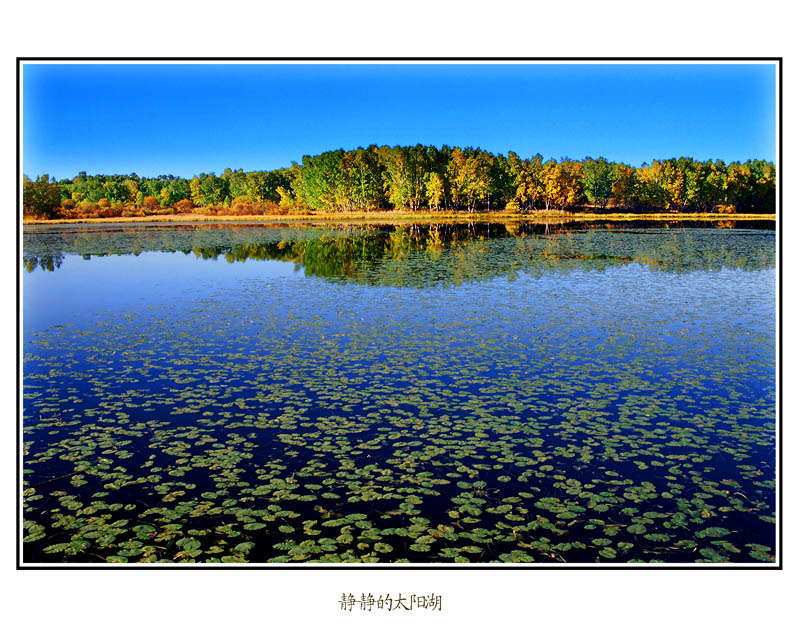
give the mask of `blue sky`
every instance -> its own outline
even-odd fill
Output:
[[[23,68],[23,171],[31,177],[43,173],[69,179],[82,170],[91,173],[136,173],[143,177],[169,173],[186,177],[202,172],[221,172],[227,167],[246,170],[272,169],[300,162],[304,154],[376,144],[420,144],[480,147],[497,154],[512,150],[527,158],[537,152],[548,158],[599,156],[637,166],[646,161],[683,155],[700,159],[745,160],[753,158],[775,161],[775,67],[771,64],[589,64],[585,65],[523,64],[334,65],[210,64],[25,64]]]

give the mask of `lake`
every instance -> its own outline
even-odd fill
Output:
[[[39,225],[24,230],[22,275],[23,405],[23,562],[474,563],[771,563],[776,555],[776,245],[774,223],[732,221],[721,223],[614,222],[549,224],[483,222],[403,225],[235,224]]]

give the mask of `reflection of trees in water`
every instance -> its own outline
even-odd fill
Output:
[[[751,270],[774,267],[774,237],[754,234],[732,238],[712,232],[662,233],[618,233],[594,229],[578,232],[569,230],[543,235],[521,225],[476,226],[460,225],[414,225],[380,230],[370,235],[340,235],[288,242],[196,249],[194,254],[208,260],[223,256],[230,262],[252,260],[274,260],[289,261],[303,267],[307,275],[342,278],[368,284],[404,286],[418,286],[446,282],[454,283],[527,273],[536,276],[549,272],[581,270],[598,270],[633,262],[647,265],[655,269],[676,272],[730,268]]]
[[[37,267],[43,270],[52,272],[61,267],[64,259],[64,254],[60,253],[53,255],[25,256],[23,259],[23,265],[28,273],[35,271]]]
[[[371,284],[422,286],[436,282],[459,282],[528,273],[534,275],[555,271],[594,270],[634,262],[669,271],[716,270],[724,267],[751,270],[775,266],[775,234],[737,231],[738,222],[725,222],[726,228],[733,224],[734,231],[715,231],[719,223],[672,223],[638,221],[548,224],[485,223],[382,225],[363,225],[321,228],[279,227],[160,229],[140,234],[130,232],[72,233],[58,239],[58,234],[43,235],[42,253],[36,254],[36,238],[26,239],[24,264],[28,272],[40,268],[51,271],[60,267],[64,254],[47,245],[60,240],[64,252],[84,255],[138,254],[144,251],[182,251],[203,259],[225,258],[229,263],[251,260],[287,260],[303,267],[308,275],[340,278]],[[432,277],[426,270],[436,271]]]

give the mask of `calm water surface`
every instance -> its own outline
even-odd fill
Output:
[[[35,228],[24,233],[23,319],[24,562],[705,562],[772,562],[775,554],[775,231],[737,222],[727,227],[628,224],[546,226],[482,224],[360,227],[265,225]]]

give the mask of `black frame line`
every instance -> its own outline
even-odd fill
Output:
[[[16,570],[290,570],[310,571],[324,570],[454,570],[458,571],[491,570],[606,570],[698,570],[705,571],[728,570],[783,570],[783,360],[783,80],[783,56],[766,57],[226,57],[31,57],[17,56],[16,61],[16,294],[16,564]],[[308,63],[383,62],[479,62],[489,64],[509,62],[577,62],[625,62],[629,63],[650,62],[777,62],[778,79],[776,101],[778,113],[777,145],[778,149],[777,226],[778,265],[777,270],[777,400],[776,413],[778,482],[777,509],[778,516],[776,564],[765,565],[705,564],[688,565],[648,564],[549,564],[523,563],[510,565],[500,564],[472,564],[465,566],[445,564],[403,564],[379,563],[372,565],[339,564],[335,565],[301,564],[293,565],[245,564],[230,565],[210,564],[107,564],[103,565],[25,564],[21,562],[22,529],[21,510],[22,417],[21,412],[21,342],[20,301],[22,275],[20,245],[22,237],[21,204],[21,67],[26,62],[101,62],[212,62],[222,64],[245,62],[279,63],[284,62]]]

